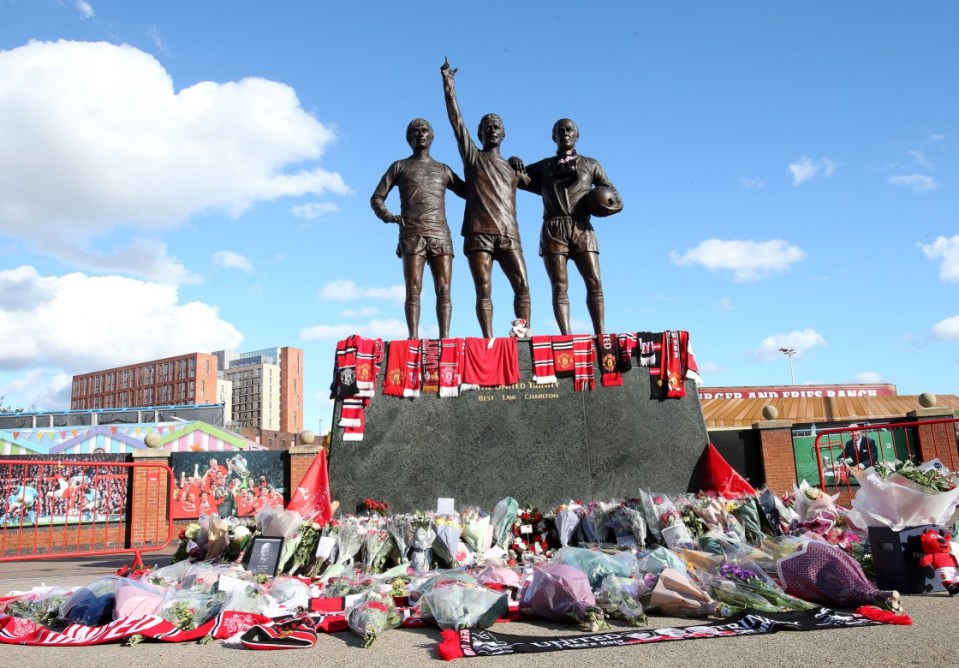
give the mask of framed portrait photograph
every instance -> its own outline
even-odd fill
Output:
[[[250,550],[250,557],[248,565],[248,570],[253,574],[265,574],[272,577],[276,575],[277,568],[283,542],[283,537],[256,537],[253,541]]]

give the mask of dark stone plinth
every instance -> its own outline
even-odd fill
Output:
[[[364,441],[342,441],[342,429],[334,427],[330,456],[331,492],[344,510],[351,510],[367,496],[390,503],[392,511],[435,508],[437,497],[454,497],[458,509],[472,504],[488,509],[507,495],[544,509],[571,499],[608,501],[637,496],[640,489],[675,493],[698,489],[692,475],[708,439],[698,395],[692,381],[687,381],[685,399],[653,400],[648,370],[637,365],[623,374],[624,387],[602,388],[598,372],[593,392],[574,392],[573,378],[560,378],[556,385],[538,386],[533,383],[529,341],[519,341],[521,380],[516,386],[464,392],[457,398],[441,398],[434,393],[411,400],[381,395],[382,373],[377,383],[377,394],[367,408]],[[340,418],[340,402],[334,407],[334,426]]]

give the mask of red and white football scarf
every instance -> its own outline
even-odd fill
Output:
[[[422,382],[422,340],[414,340],[409,342],[410,343],[404,379],[403,392],[402,397],[415,398],[421,396]]]
[[[555,373],[557,377],[567,377],[574,376],[575,372],[575,360],[573,354],[573,337],[569,335],[553,336],[552,343]]]
[[[402,397],[410,345],[412,342],[408,340],[389,341],[387,361],[383,390],[383,395]]]
[[[465,339],[465,351],[462,375],[463,389],[514,384],[520,380],[517,339],[512,337],[486,339],[470,337]]]
[[[422,364],[423,368],[422,381],[422,392],[427,393],[437,393],[440,387],[439,376],[439,370],[441,351],[441,340],[437,339],[423,339],[421,343],[422,349]]]
[[[441,398],[458,397],[462,378],[461,372],[465,355],[465,341],[460,338],[441,339],[441,347],[439,361],[439,395]]]
[[[659,378],[658,382],[666,398],[680,398],[686,396],[683,379],[686,366],[687,353],[688,333],[684,331],[665,331],[662,336],[662,357],[659,369]]]
[[[552,337],[540,335],[531,337],[531,346],[533,366],[533,380],[538,385],[554,383],[558,383],[554,363],[554,358],[552,342]]]
[[[636,333],[625,333],[619,335],[618,339],[620,350],[620,370],[625,371],[632,369],[632,357],[637,346],[637,337]]]
[[[350,415],[354,418],[349,425],[343,425],[343,441],[359,442],[363,440],[365,428],[365,409],[369,404],[369,398],[345,399],[341,411],[341,415],[346,414],[347,408],[347,401],[358,401],[359,405],[353,404],[350,408],[351,410]]]
[[[593,391],[595,384],[593,365],[595,360],[595,352],[592,336],[573,336],[573,351],[575,368],[574,383],[574,387],[575,391],[580,392],[588,390]]]
[[[354,335],[355,347],[355,366],[356,383],[358,390],[357,395],[365,397],[374,397],[376,380],[383,357],[383,339],[368,339]]]
[[[597,336],[597,346],[599,362],[601,374],[601,380],[603,387],[623,386],[623,381],[620,371],[620,350],[618,337],[614,334],[601,334]]]

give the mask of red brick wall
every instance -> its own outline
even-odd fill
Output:
[[[784,426],[770,427],[765,426],[757,427],[759,431],[766,486],[777,495],[793,491],[796,480],[796,472],[791,429],[791,424],[787,422]]]
[[[297,348],[289,347],[282,347],[281,351],[280,368],[280,418],[279,431],[297,433],[303,430],[304,380],[303,351]]]
[[[134,468],[129,518],[130,528],[130,548],[159,545],[167,541],[169,526],[169,489],[172,473],[158,465],[169,464],[169,451],[141,451],[134,454],[134,462],[157,465]]]

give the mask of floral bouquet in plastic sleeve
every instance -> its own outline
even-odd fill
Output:
[[[959,489],[952,474],[945,470],[929,465],[917,467],[910,462],[893,461],[889,463],[882,463],[864,470],[851,469],[860,485],[848,515],[849,520],[858,527],[886,526],[897,532],[908,526],[928,524],[945,525],[951,517],[959,500]]]
[[[448,582],[423,593],[418,602],[423,617],[431,620],[442,629],[490,628],[498,618],[505,617],[508,612],[508,593],[491,590],[479,585],[461,582]]]
[[[495,505],[492,515],[493,537],[497,545],[504,549],[508,549],[512,541],[512,528],[515,522],[519,509],[519,505],[517,501],[511,497],[506,497]]]
[[[608,543],[609,523],[609,514],[612,509],[615,508],[615,504],[600,502],[589,502],[584,508],[584,515],[581,521],[581,525],[586,542],[594,544],[598,546]]]
[[[596,603],[606,614],[610,619],[620,619],[633,626],[640,626],[646,624],[646,615],[644,611],[643,600],[648,600],[651,589],[643,579],[610,575],[604,579],[601,585],[595,592]]]
[[[385,519],[380,517],[371,517],[367,523],[364,547],[364,572],[368,574],[375,574],[381,572],[386,559],[393,547],[393,543],[389,533],[386,528]]]
[[[432,517],[426,513],[417,512],[414,516],[412,525],[413,529],[413,537],[410,544],[410,567],[417,572],[431,570],[433,560],[432,547],[436,538]]]
[[[454,568],[465,564],[467,558],[464,550],[461,551],[462,520],[458,514],[439,514],[434,517],[434,528],[436,536],[433,546],[434,552],[449,566]]]
[[[61,606],[73,593],[73,589],[58,587],[38,587],[29,592],[20,595],[0,605],[0,611],[11,616],[31,620],[39,624],[48,626],[56,622]]]
[[[695,545],[693,538],[685,524],[679,511],[667,495],[663,494],[652,495],[651,499],[656,516],[661,536],[667,547],[676,550]]]
[[[609,514],[610,524],[613,530],[617,544],[624,546],[634,546],[640,549],[645,548],[647,532],[647,524],[642,509],[642,502],[637,499],[626,499],[619,506],[611,510]]]
[[[397,559],[398,563],[405,563],[409,561],[409,547],[414,535],[413,524],[413,516],[408,514],[396,514],[385,517],[385,527],[393,541],[396,547],[398,554]]]
[[[835,526],[840,514],[835,504],[840,494],[828,495],[817,487],[812,487],[804,480],[795,488],[794,503],[794,508],[796,515],[796,527],[812,531],[819,534],[824,535]]]
[[[564,547],[569,546],[585,512],[582,505],[578,502],[570,501],[569,503],[563,504],[554,509],[554,521],[561,546]]]
[[[491,548],[493,538],[491,516],[480,508],[474,506],[465,508],[461,513],[463,525],[462,537],[464,541],[476,554],[481,555]]]
[[[191,630],[198,627],[219,613],[226,598],[226,593],[209,594],[183,590],[169,592],[160,607],[158,614],[181,630]]]
[[[351,630],[363,639],[363,648],[369,648],[380,637],[389,630],[398,627],[402,621],[392,597],[386,594],[370,589],[360,597],[357,603],[347,611],[347,621]]]

